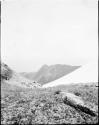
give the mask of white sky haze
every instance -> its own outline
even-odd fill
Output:
[[[25,72],[23,71],[29,72],[34,71],[38,69],[44,64],[49,64],[47,65],[56,64],[63,64],[78,65],[82,65],[89,62],[93,60],[97,60],[98,56],[98,0],[4,0],[6,1],[2,1],[1,19],[1,53],[2,61],[18,72]]]

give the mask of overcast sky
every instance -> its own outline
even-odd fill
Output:
[[[35,71],[40,68],[43,64],[49,64],[47,65],[56,64],[63,64],[78,65],[82,65],[89,62],[93,60],[96,60],[98,56],[98,5],[97,0],[6,0],[2,2],[2,7],[1,38],[1,53],[2,61],[18,72],[22,72],[24,71],[28,72]]]

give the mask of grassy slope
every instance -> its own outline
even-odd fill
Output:
[[[10,88],[10,87],[3,84],[1,87],[2,87],[1,92],[2,93],[1,98],[1,123],[4,124],[13,124],[17,123],[20,124],[41,124],[39,123],[46,124],[63,124],[61,123],[70,124],[87,124],[85,123],[91,124],[93,123],[94,124],[98,122],[98,115],[97,117],[93,117],[80,111],[78,111],[72,107],[68,105],[64,104],[64,103],[60,94],[55,95],[55,92],[58,90],[71,92],[82,97],[85,101],[87,105],[92,106],[94,105],[96,108],[98,105],[98,88],[94,86],[96,85],[93,82],[92,85],[86,85],[80,86],[82,85],[66,86],[61,86],[53,88],[43,89],[20,89],[15,87]]]

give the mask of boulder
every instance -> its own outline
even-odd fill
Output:
[[[86,105],[85,104],[83,100],[82,101],[81,97],[79,97],[71,93],[65,92],[61,92],[63,100],[64,103],[68,105],[69,105],[77,110],[79,110],[83,112],[92,116],[96,116],[96,114],[94,110],[90,109],[91,108]]]

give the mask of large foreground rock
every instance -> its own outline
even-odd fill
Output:
[[[81,97],[79,97],[71,93],[65,92],[61,92],[64,103],[71,106],[72,107],[73,107],[77,110],[79,110],[83,112],[92,116],[96,116],[95,110],[93,109],[92,109],[86,105],[85,104],[83,100],[82,101]]]

